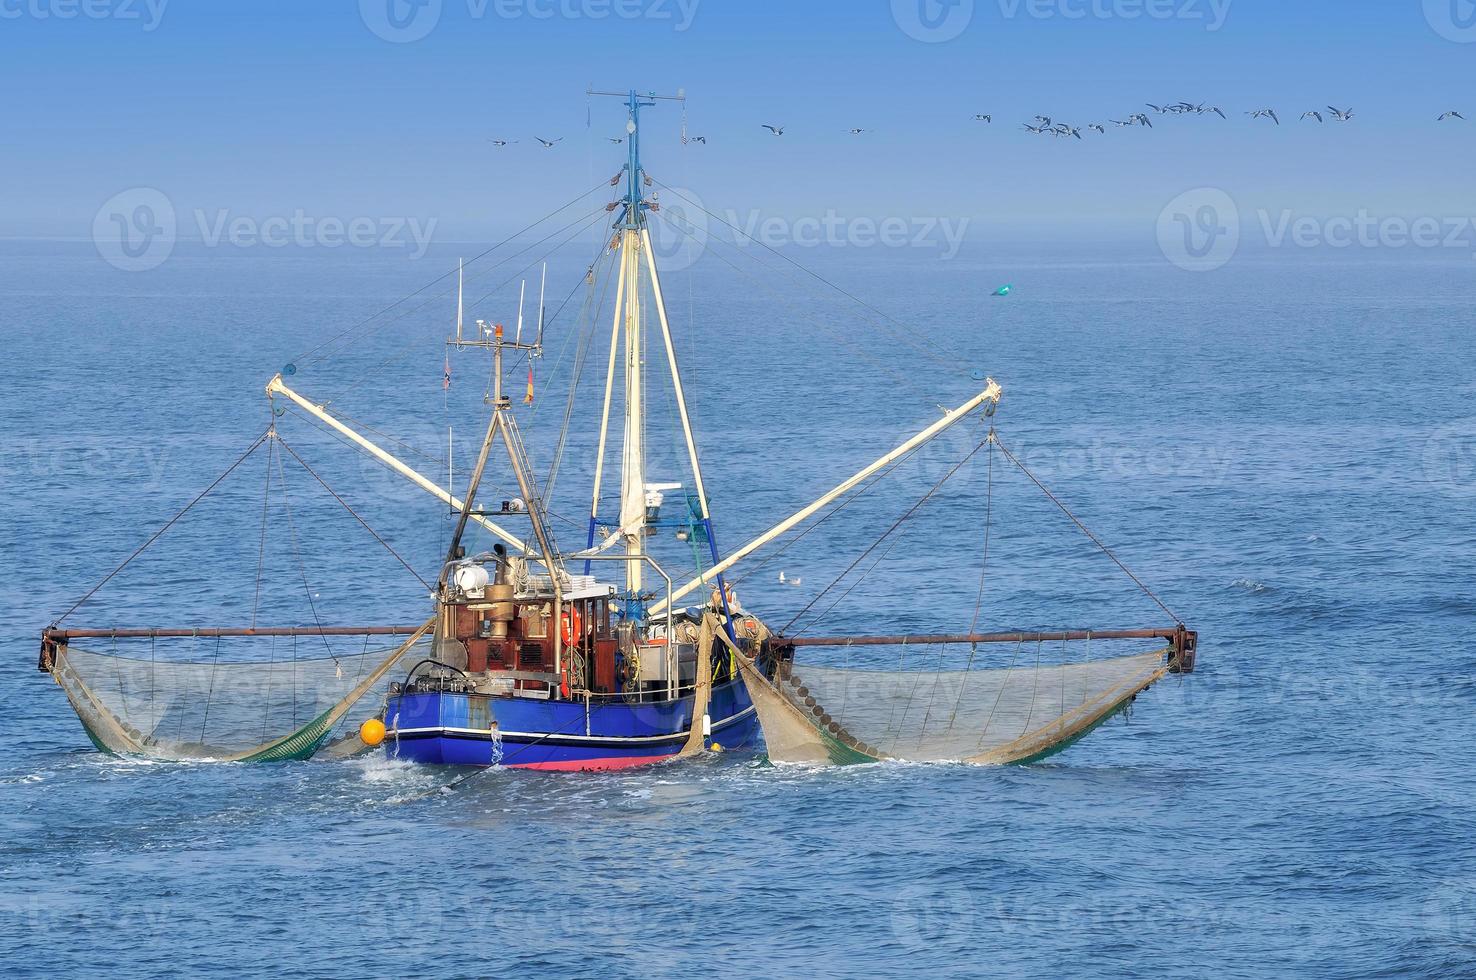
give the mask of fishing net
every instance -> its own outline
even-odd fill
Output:
[[[769,758],[779,763],[846,764],[886,759],[925,762],[958,761],[985,765],[1034,761],[1062,750],[1118,711],[1171,670],[1167,649],[1074,662],[1043,663],[1040,644],[1031,656],[1007,666],[956,670],[880,670],[779,662],[769,677],[739,651],[743,679],[761,723]]]
[[[155,656],[143,659],[61,645],[52,652],[50,670],[80,718],[89,737],[99,749],[113,753],[171,760],[273,761],[308,758],[315,754],[357,702],[366,697],[398,662],[412,663],[429,653],[429,641],[421,640],[429,624],[396,646],[336,656],[256,662],[227,661],[181,662]]]

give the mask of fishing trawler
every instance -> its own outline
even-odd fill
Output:
[[[997,450],[1046,490],[999,439],[991,421],[1003,392],[992,378],[977,393],[792,515],[731,552],[720,550],[647,217],[659,207],[640,157],[641,111],[684,96],[590,92],[625,100],[628,157],[611,184],[624,192],[607,206],[614,230],[606,248],[616,292],[587,526],[581,548],[566,550],[555,540],[546,493],[530,464],[506,380],[508,357],[537,358],[545,344],[542,288],[535,333],[525,342],[520,305],[517,331],[481,321],[468,333],[459,272],[454,333],[447,341],[451,352],[491,354],[490,415],[464,493],[459,497],[384,449],[349,421],[288,385],[291,365],[266,385],[277,415],[291,406],[446,504],[457,519],[430,595],[435,612],[424,624],[406,626],[140,629],[69,629],[56,620],[43,632],[40,666],[61,685],[95,745],[107,751],[167,758],[267,761],[350,754],[380,748],[390,757],[427,764],[562,770],[618,769],[719,749],[763,745],[773,761],[840,763],[901,759],[978,762],[1028,762],[1068,746],[1166,675],[1193,670],[1197,637],[1161,604],[1172,625],[1136,629],[979,631],[977,608],[968,632],[919,636],[783,636],[743,608],[725,572],[759,549],[816,519],[966,418],[989,422],[987,434],[962,461]],[[177,663],[158,658],[159,639],[298,636],[366,638],[364,656],[266,662]],[[647,369],[663,360],[691,483],[651,481],[646,464]],[[969,649],[967,664],[894,670],[796,662],[796,649],[894,647],[902,650],[951,646]],[[681,582],[658,559],[652,536],[669,531],[700,555],[694,575]],[[1163,647],[1113,658],[1072,658],[1064,648],[1079,642],[1162,641]],[[75,643],[102,637],[149,641],[149,659],[81,649]],[[517,494],[485,504],[484,482],[495,457],[505,457]],[[622,410],[614,513],[605,506],[605,468],[615,410]],[[241,459],[266,447],[307,465],[283,440],[274,423]],[[1014,646],[1009,663],[986,664],[977,654],[994,643]],[[368,636],[407,637],[380,657],[367,655]],[[492,536],[491,549],[470,550],[473,526]],[[348,713],[365,700],[373,710],[355,730]]]

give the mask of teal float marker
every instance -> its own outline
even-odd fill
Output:
[[[1012,289],[1012,285],[1008,284],[1000,287],[994,291],[993,296],[1008,296]]]

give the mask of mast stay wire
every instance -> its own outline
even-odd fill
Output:
[[[324,359],[344,348],[340,347],[323,354],[318,354],[325,348],[358,331],[403,303],[449,278],[450,270],[413,291],[378,312],[339,332],[296,358],[293,362],[301,365],[315,363]],[[601,181],[562,206],[544,215],[525,227],[474,256],[470,261],[476,262],[547,220],[578,203],[608,183]]]
[[[818,321],[809,320],[845,348],[888,373],[900,382],[910,385],[914,379],[909,377],[896,367],[878,358],[856,344],[841,331]],[[773,300],[805,318],[806,312],[793,300],[782,296],[771,286],[752,272],[739,266],[716,250],[712,250],[711,254],[739,274],[745,276],[769,294]],[[741,253],[738,246],[714,235],[706,240],[711,243],[719,243]],[[667,223],[677,231],[695,242],[691,235],[673,223]]]
[[[918,334],[884,312],[764,242],[750,235],[722,217],[708,210],[700,203],[658,180],[651,178],[655,184],[681,198],[689,204],[808,275],[844,296],[862,308],[887,321],[898,338],[920,352],[946,365],[952,366],[957,362],[935,344],[928,342],[926,347],[917,341]],[[872,319],[872,324],[883,329],[889,329],[883,324]]]
[[[585,214],[541,239],[500,260],[494,268],[542,244],[573,227],[578,226],[571,235],[503,281],[475,302],[481,302],[525,273],[534,265],[552,255],[583,231],[591,227],[605,211],[601,208]],[[416,338],[399,351],[362,372],[357,379],[339,393],[339,398],[369,382],[380,370],[402,359],[416,349],[428,342],[428,338]],[[405,312],[375,329],[381,329],[411,314],[419,311],[441,297],[437,296]],[[487,269],[472,278],[479,278],[493,270]]]

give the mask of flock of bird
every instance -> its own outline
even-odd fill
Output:
[[[1082,129],[1105,135],[1106,126],[1095,122],[1077,126],[1042,115],[1036,115],[1031,122],[1024,123],[1023,127],[1028,133],[1064,138],[1082,139]],[[1217,115],[1222,119],[1229,119],[1221,107],[1202,103],[1179,102],[1161,105],[1146,103],[1146,107],[1159,116]],[[1351,121],[1355,115],[1353,110],[1327,106],[1326,111],[1314,109],[1302,113],[1298,121],[1312,120],[1318,123]],[[1138,126],[1153,128],[1154,124],[1149,114],[1140,111],[1128,114],[1125,119],[1108,118],[1108,122],[1117,128]],[[1281,125],[1281,118],[1273,107],[1248,110],[1245,114],[1252,119],[1269,119],[1277,126]],[[1436,122],[1467,119],[1460,111],[1448,110],[1438,116]],[[773,137],[784,137],[786,126],[761,124]],[[537,142],[548,150],[563,141],[562,137],[552,140],[536,137]],[[707,136],[684,136],[683,143],[708,144]],[[978,113],[973,116],[974,121],[992,125],[993,114]],[[495,138],[488,141],[499,147],[517,144],[517,140]],[[862,128],[851,128],[847,132],[853,136],[861,136],[874,131]],[[606,137],[612,144],[622,144],[626,138]]]

